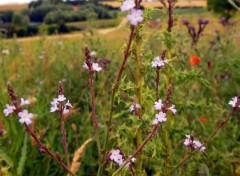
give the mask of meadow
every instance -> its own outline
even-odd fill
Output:
[[[176,106],[177,111],[176,115],[168,114],[169,121],[161,126],[157,131],[154,137],[145,145],[133,166],[137,171],[137,175],[222,175],[240,175],[240,154],[239,111],[235,112],[214,137],[209,138],[213,131],[227,116],[232,107],[228,104],[232,97],[239,95],[240,79],[240,23],[240,15],[234,16],[232,25],[222,26],[219,22],[219,17],[205,9],[177,9],[174,14],[174,22],[170,39],[166,32],[168,17],[166,9],[161,10],[145,9],[145,22],[137,29],[139,39],[134,42],[130,51],[129,57],[113,102],[113,112],[111,125],[107,127],[111,102],[111,94],[129,37],[130,28],[128,23],[104,33],[93,24],[86,30],[82,32],[64,35],[47,36],[43,34],[37,37],[29,38],[0,39],[0,105],[0,175],[8,176],[21,175],[33,176],[44,175],[67,175],[66,171],[59,167],[58,163],[40,151],[38,145],[26,132],[23,126],[14,115],[5,117],[3,113],[6,103],[10,104],[6,83],[11,82],[20,100],[21,96],[30,101],[29,111],[34,114],[33,123],[29,126],[48,147],[60,154],[65,162],[64,149],[62,145],[59,118],[58,113],[50,113],[51,100],[58,96],[58,82],[62,81],[64,88],[64,94],[74,107],[64,117],[71,162],[75,151],[82,146],[76,175],[87,176],[97,175],[99,165],[97,145],[93,129],[91,97],[88,72],[83,68],[85,57],[83,49],[86,44],[91,51],[97,52],[93,57],[94,61],[99,63],[103,70],[94,75],[95,103],[99,126],[100,140],[103,144],[106,128],[110,134],[108,149],[110,151],[119,147],[129,157],[139,146],[139,133],[142,142],[152,130],[152,121],[154,117],[154,110],[153,105],[156,100],[156,96],[164,99],[170,84],[173,88],[170,101]],[[191,24],[197,26],[199,18],[208,19],[209,23],[206,27],[196,46],[192,48],[191,39],[187,29],[182,23],[182,19],[188,19]],[[160,70],[159,92],[155,93],[156,71],[150,66],[154,56],[159,56],[170,45],[171,50],[166,57],[170,59],[166,68]],[[202,153],[198,151],[188,151],[182,143],[186,134],[192,134],[206,145],[206,151]],[[128,112],[131,104],[136,101],[139,89],[136,88],[137,74],[142,82],[141,91],[142,121],[133,113]],[[119,168],[113,161],[106,164],[105,175],[112,175]],[[121,23],[126,14],[121,14],[119,18],[108,22],[116,26]],[[124,167],[118,175],[132,175],[130,169]],[[136,55],[137,52],[141,61],[141,69],[139,73],[138,67]],[[200,58],[197,63],[191,63],[193,55]],[[141,44],[141,49],[136,51],[135,47],[138,40]],[[88,139],[92,140],[84,144]]]

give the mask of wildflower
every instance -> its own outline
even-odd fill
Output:
[[[25,100],[22,98],[21,97],[21,102],[20,106],[29,105],[30,104],[29,100]]]
[[[157,125],[158,124],[158,120],[155,118],[152,123],[153,125]]]
[[[125,0],[120,8],[122,10],[120,11],[125,11],[133,9],[135,6],[135,1],[133,0]]]
[[[201,59],[202,58],[200,58],[195,55],[191,55],[189,62],[189,64],[193,66],[198,65]]]
[[[200,117],[200,122],[203,123],[209,120],[207,117]]]
[[[158,101],[154,103],[154,106],[155,110],[161,110],[164,106],[164,104],[163,104],[161,99],[158,100]]]
[[[130,107],[130,112],[136,111],[136,110],[141,108],[141,105],[136,103],[133,103]]]
[[[7,116],[12,113],[15,112],[13,111],[17,109],[13,106],[8,105],[10,104],[6,104],[6,109],[3,110],[5,111],[3,111],[5,115],[6,116]]]
[[[110,159],[111,160],[115,162],[120,166],[123,165],[123,164],[125,160],[124,154],[122,153],[120,149],[114,149],[116,150],[112,150],[109,157]],[[137,161],[135,160],[137,159],[133,157],[131,160],[131,162],[128,162],[125,166],[125,167],[129,168],[132,161],[133,162]]]
[[[71,111],[65,107],[64,106],[63,114],[65,115],[69,113]]]
[[[166,108],[171,111],[172,111],[173,114],[176,114],[177,110],[175,109],[175,105],[170,106],[172,107]]]
[[[238,97],[233,97],[232,100],[230,100],[228,104],[232,106],[234,108],[236,108],[238,103]],[[240,105],[239,106],[240,108]]]
[[[117,150],[114,150],[111,152],[110,159],[111,160],[119,164],[120,167],[123,163],[123,157],[119,149],[115,149]]]
[[[164,67],[167,62],[168,64],[168,61],[166,60],[161,59],[158,55],[157,58],[156,56],[152,62],[152,67],[155,68],[160,67],[158,68],[163,67]]]
[[[130,22],[132,26],[133,24],[135,26],[139,23],[143,21],[143,14],[142,10],[140,10],[132,9],[130,14],[128,16],[127,14],[127,18]]]
[[[65,107],[69,107],[73,108],[70,102],[69,103],[69,99],[65,105]]]
[[[199,140],[194,140],[194,136],[192,135],[186,135],[186,139],[185,139],[183,144],[187,147],[189,147],[193,150],[200,150],[198,151],[204,152],[206,148]]]
[[[62,102],[66,100],[65,96],[63,95],[58,95],[58,97],[57,101]]]
[[[93,70],[98,72],[102,70],[102,69],[99,65],[98,63],[92,63],[92,68]],[[88,70],[89,68],[87,64],[85,63],[87,62],[84,62],[83,67],[84,68]]]
[[[18,113],[19,118],[20,116],[19,122],[22,124],[26,123],[28,125],[32,123],[32,120],[31,119],[33,118],[33,114],[32,113],[28,113],[28,110],[23,110],[23,111]]]
[[[167,121],[166,114],[167,113],[160,112],[159,113],[155,115],[155,116],[159,123],[160,122],[166,122]]]

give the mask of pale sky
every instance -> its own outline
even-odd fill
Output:
[[[0,0],[0,5],[11,4],[16,4],[16,3],[20,4],[24,3],[28,3],[34,0]]]

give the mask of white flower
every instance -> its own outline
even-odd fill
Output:
[[[51,107],[50,112],[54,112],[59,110],[58,106],[56,105],[55,105]]]
[[[97,55],[98,54],[94,51],[93,50],[90,54],[91,57],[96,57]]]
[[[65,115],[69,113],[71,111],[65,107],[63,111],[63,115]]]
[[[159,123],[160,122],[166,122],[167,121],[166,114],[167,113],[160,112],[159,113],[155,115],[155,116]]]
[[[16,108],[13,106],[8,105],[10,104],[6,104],[6,109],[4,109],[3,114],[4,112],[5,116],[7,116],[12,113],[13,113]]]
[[[153,68],[160,67],[164,67],[167,62],[168,64],[168,61],[166,60],[161,59],[158,55],[157,58],[156,56],[152,62],[152,66]]]
[[[125,11],[133,9],[135,6],[135,1],[133,0],[125,0],[120,8],[122,10],[120,11]]]
[[[136,103],[133,103],[130,107],[130,112],[136,111],[136,110],[141,108],[141,105]]]
[[[230,100],[228,104],[232,106],[233,108],[237,107],[238,97],[233,97],[232,100]],[[239,105],[239,107],[240,107],[240,106]]]
[[[172,105],[172,106],[167,109],[171,111],[172,111],[173,114],[176,114],[177,110],[175,109],[175,105]]]
[[[201,146],[201,148],[199,149],[201,152],[205,152],[206,148],[205,146]]]
[[[65,107],[68,107],[73,108],[70,102],[69,103],[69,99],[65,105]]]
[[[185,139],[183,144],[187,147],[189,147],[193,149],[198,150],[202,152],[204,152],[206,148],[207,147],[203,146],[203,144],[198,140],[194,140],[192,136],[192,139],[190,135],[186,135],[186,139]]]
[[[128,16],[127,14],[127,18],[130,22],[132,26],[133,24],[135,26],[139,23],[143,21],[143,14],[142,10],[140,10],[132,9],[130,14]]]
[[[66,100],[65,96],[63,95],[58,95],[57,101],[62,102]]]
[[[92,66],[93,70],[98,72],[102,70],[102,69],[99,65],[98,63],[92,63]],[[89,69],[88,64],[87,66],[86,61],[85,63],[84,61],[83,68],[88,69]]]
[[[161,99],[158,100],[158,101],[154,103],[154,106],[155,110],[161,110],[164,105],[163,104]]]
[[[32,113],[28,113],[28,110],[23,110],[23,111],[18,113],[19,118],[20,116],[19,122],[22,124],[26,123],[28,125],[32,123],[32,120],[31,119],[33,118],[33,114]]]
[[[137,159],[133,157],[131,160],[133,162],[137,161],[135,160]]]
[[[92,64],[93,70],[94,70],[98,72],[102,70],[102,69],[99,65],[98,63],[94,63]]]
[[[59,110],[58,105],[59,103],[57,98],[54,98],[52,102],[51,103],[51,107],[50,112],[54,112]]]
[[[158,124],[158,120],[156,119],[154,119],[152,123],[153,125],[157,125]]]
[[[29,105],[30,104],[29,100],[25,100],[22,98],[21,97],[21,102],[20,106]]]
[[[124,161],[123,162],[123,158],[122,154],[121,154],[119,149],[115,149],[117,150],[114,150],[111,152],[110,159],[111,160],[119,164],[120,167],[122,165]]]

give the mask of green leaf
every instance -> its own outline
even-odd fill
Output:
[[[28,138],[27,134],[25,134],[24,141],[21,154],[21,157],[18,164],[17,173],[19,176],[21,176],[23,173],[24,168],[26,160],[27,152],[27,138]]]
[[[13,166],[13,162],[11,158],[5,153],[7,152],[4,152],[1,148],[0,151],[0,158],[4,160],[9,166]]]

